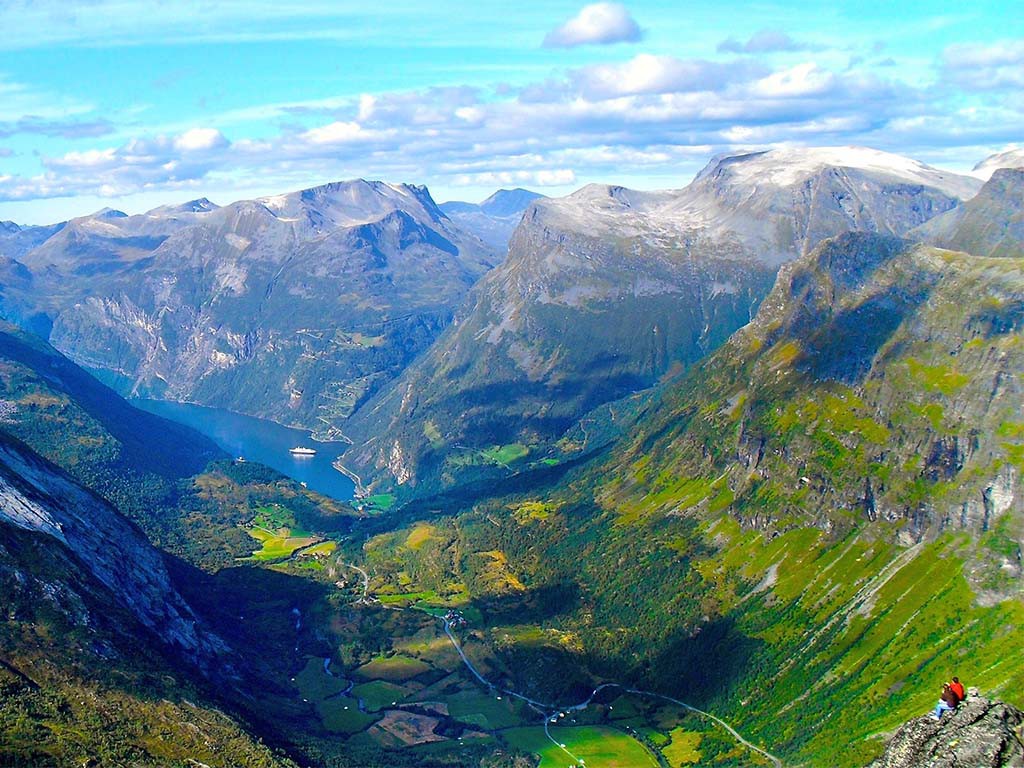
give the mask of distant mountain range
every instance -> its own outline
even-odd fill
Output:
[[[500,252],[507,250],[509,239],[521,220],[523,214],[532,202],[545,197],[541,194],[520,188],[510,190],[499,190],[478,204],[455,201],[443,203],[439,206],[454,222],[466,230],[474,234],[494,249]]]
[[[560,733],[636,728],[645,760],[750,764],[745,738],[791,764],[861,766],[882,754],[884,736],[934,703],[933,685],[952,673],[1020,707],[1024,508],[1024,172],[1009,153],[979,165],[984,182],[869,149],[825,148],[718,156],[686,188],[651,193],[593,184],[565,198],[529,200],[504,259],[433,203],[425,188],[357,180],[220,207],[202,199],[132,217],[111,209],[48,228],[0,225],[0,309],[125,391],[191,399],[347,434],[355,442],[343,459],[394,511],[374,515],[322,498],[254,462],[232,461],[198,433],[139,411],[51,345],[23,329],[0,323],[0,759],[20,764],[392,765],[517,765],[545,739],[532,708],[507,704],[464,667],[468,657],[508,694],[575,703],[609,680],[650,693],[605,690],[592,707],[566,707]],[[915,723],[897,733],[888,762],[932,750],[932,735],[960,730]],[[528,195],[497,195],[490,211],[514,217]],[[443,626],[433,612],[463,610],[468,627]],[[689,706],[644,709],[661,695]]]
[[[486,472],[504,473],[507,468],[486,458],[491,448],[507,446],[526,462],[550,460],[559,454],[556,443],[593,408],[655,384],[666,373],[693,365],[750,320],[774,281],[778,266],[812,250],[821,240],[852,230],[901,236],[974,195],[981,181],[945,172],[902,157],[863,148],[829,148],[807,150],[780,150],[714,158],[689,186],[676,191],[648,192],[591,185],[565,198],[534,202],[513,237],[507,260],[476,286],[466,316],[354,418],[349,430],[359,443],[344,457],[362,476],[389,485],[426,481],[436,490]]]
[[[0,238],[0,313],[41,335],[123,393],[200,402],[313,429],[318,436],[355,441],[344,460],[372,485],[450,487],[464,477],[506,472],[507,462],[483,458],[492,450],[543,462],[558,458],[557,444],[593,409],[650,386],[669,373],[694,364],[752,318],[781,265],[846,230],[904,236],[931,221],[918,235],[939,242],[941,229],[953,231],[961,202],[972,198],[982,182],[873,149],[847,147],[754,152],[717,157],[685,188],[654,193],[594,184],[562,199],[548,199],[527,190],[501,190],[479,205],[453,202],[438,206],[423,187],[356,180],[220,207],[203,198],[133,216],[110,210],[49,227],[5,226]],[[1007,153],[978,166],[1016,162],[1017,153]],[[514,231],[505,260],[505,237]]]
[[[6,317],[36,331],[124,393],[196,401],[333,433],[363,402],[433,342],[475,281],[502,258],[479,240],[455,226],[435,204],[425,188],[359,180],[218,207],[204,199],[132,216],[109,210],[68,222],[48,234],[32,229],[12,233],[12,247],[4,246],[2,309]]]

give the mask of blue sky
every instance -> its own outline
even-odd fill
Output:
[[[596,3],[527,0],[515,4],[479,2],[187,2],[0,0],[0,219],[43,224],[111,205],[132,212],[205,195],[220,204],[357,176],[427,184],[437,199],[480,199],[500,186],[524,186],[560,195],[594,180],[642,188],[681,187],[717,152],[782,145],[865,144],[962,171],[988,155],[1024,140],[1024,17],[1018,2],[838,2]]]

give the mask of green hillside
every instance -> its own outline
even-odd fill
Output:
[[[1024,259],[979,258],[871,235],[839,237],[784,270],[756,320],[684,378],[663,388],[625,431],[631,436],[605,459],[550,491],[480,503],[455,519],[436,521],[436,540],[450,542],[424,563],[425,549],[393,551],[401,570],[423,585],[452,593],[451,581],[465,583],[517,685],[550,696],[565,696],[580,686],[583,670],[600,679],[627,679],[711,710],[778,755],[807,764],[862,765],[882,749],[881,735],[932,705],[937,683],[953,674],[1020,705],[1024,669],[1012,651],[1024,642],[1020,547],[1024,430],[1020,422],[1020,374],[1024,367]],[[541,632],[523,632],[512,625],[536,626]]]

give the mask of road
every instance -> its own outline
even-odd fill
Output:
[[[525,702],[544,715],[544,728],[546,737],[567,755],[578,765],[583,766],[584,762],[564,745],[553,737],[550,731],[550,724],[559,720],[562,714],[575,711],[585,711],[600,692],[610,689],[618,689],[627,694],[667,701],[693,713],[708,719],[723,728],[738,742],[750,750],[761,755],[771,762],[775,768],[782,768],[783,764],[779,758],[745,739],[735,728],[721,718],[674,698],[653,692],[628,687],[618,683],[605,683],[597,686],[585,700],[577,704],[561,707],[540,702],[517,692],[499,687],[488,680],[477,670],[465,653],[451,630],[450,622],[441,618],[446,635],[467,668],[480,683],[491,689]]]
[[[586,699],[574,705],[561,706],[537,700],[513,690],[500,687],[483,676],[468,657],[452,631],[451,623],[443,617],[436,617],[441,621],[445,634],[467,669],[484,687],[525,703],[543,716],[544,731],[547,738],[579,766],[585,766],[584,762],[551,734],[550,725],[560,719],[560,715],[586,710],[603,690],[616,689],[628,694],[665,701],[712,721],[731,735],[738,743],[767,759],[776,768],[782,768],[783,764],[779,758],[747,740],[730,724],[717,716],[672,697],[657,693],[633,688],[614,682],[604,683],[596,687]],[[369,593],[369,578],[365,570],[355,564],[338,562],[358,572],[363,582],[363,594],[356,603],[374,602]]]

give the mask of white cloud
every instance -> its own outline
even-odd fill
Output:
[[[527,184],[534,186],[568,186],[576,183],[576,173],[570,169],[563,168],[534,171],[515,170],[503,171],[492,171],[470,174],[460,174],[453,179],[453,186],[502,186]]]
[[[994,90],[1024,87],[1024,39],[1004,40],[989,44],[956,44],[948,46],[944,51],[942,57],[944,73],[949,80],[962,88],[974,90]]]
[[[272,192],[356,176],[448,186],[528,185],[565,186],[581,180],[615,180],[624,174],[679,183],[711,154],[741,146],[796,143],[867,144],[905,152],[917,146],[993,145],[1024,133],[1024,103],[981,104],[973,114],[938,104],[932,85],[918,88],[873,74],[871,68],[809,61],[774,69],[752,57],[716,62],[642,54],[625,60],[585,66],[521,87],[449,87],[326,98],[318,101],[263,107],[281,118],[277,135],[229,140],[212,125],[222,125],[219,119],[121,143],[42,159],[42,175],[14,175],[0,183],[0,200],[35,198],[62,194],[123,195],[194,186],[247,189],[258,186]],[[973,64],[1002,66],[1014,56],[1012,48],[962,57]]]
[[[193,128],[176,137],[173,141],[174,148],[180,151],[187,152],[206,151],[225,147],[229,143],[219,130],[212,128]]]
[[[299,137],[315,145],[323,145],[342,144],[357,141],[365,141],[372,137],[365,131],[359,123],[351,121],[337,121],[302,133]]]
[[[682,60],[674,57],[640,54],[625,63],[594,65],[570,72],[571,79],[581,91],[589,96],[603,97],[635,94],[704,91],[714,91],[731,80],[738,79],[750,72],[751,68],[746,62],[722,64],[701,60]]]
[[[718,52],[743,53],[758,53],[791,52],[807,50],[813,47],[797,41],[781,30],[763,29],[753,34],[746,42],[742,43],[731,37],[721,42],[717,47]]]
[[[836,83],[836,75],[830,71],[821,69],[814,62],[807,62],[771,74],[755,83],[752,89],[754,95],[774,98],[803,97],[823,94],[834,87]]]
[[[588,44],[608,44],[622,42],[635,42],[641,39],[642,31],[624,6],[618,3],[600,2],[584,6],[578,14],[550,32],[543,41],[544,47],[571,47]]]

